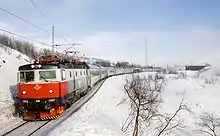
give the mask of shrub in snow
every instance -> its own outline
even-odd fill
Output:
[[[205,84],[214,84],[216,81],[217,80],[212,77],[211,79],[205,78],[204,80]]]
[[[196,124],[196,132],[200,134],[212,136],[220,136],[220,117],[219,117],[216,115],[212,113],[204,112],[200,117],[198,122]]]

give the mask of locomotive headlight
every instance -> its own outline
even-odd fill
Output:
[[[52,94],[53,92],[52,88],[50,91],[49,89],[49,93]]]
[[[23,90],[22,93],[24,96],[26,94],[26,90]]]

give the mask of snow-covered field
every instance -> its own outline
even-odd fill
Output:
[[[17,86],[16,87],[17,81],[17,76],[18,66],[22,64],[26,64],[28,59],[28,57],[24,55],[22,55],[18,52],[14,50],[10,50],[9,48],[2,46],[5,48],[0,47],[0,123],[1,121],[0,126],[5,123],[7,120],[7,122],[15,118],[13,116],[12,114],[14,110],[13,103],[13,96],[17,95],[16,94]],[[7,49],[7,51],[4,50]]]
[[[109,135],[114,136],[119,136],[124,134],[120,131],[120,128],[124,120],[122,119],[126,118],[126,112],[129,106],[125,105],[118,105],[123,97],[126,95],[124,95],[123,86],[124,80],[126,76],[124,74],[123,76],[113,77],[109,78],[102,86],[100,89],[92,99],[88,102],[77,112],[60,125],[60,126],[49,134],[49,135],[53,136],[57,136],[61,135],[66,136],[82,136],[86,135],[91,136],[105,136]]]
[[[77,112],[50,133],[51,136],[90,136],[121,136],[126,135],[122,133],[121,128],[127,116],[129,104],[125,103],[119,104],[126,96],[123,86],[127,75],[108,78],[94,97],[88,102]],[[219,101],[220,91],[219,93],[220,85],[220,66],[213,66],[201,73],[189,71],[183,71],[177,75],[165,75],[166,79],[166,86],[163,95],[163,102],[161,112],[172,113],[176,110],[182,98],[184,98],[192,112],[192,113],[183,112],[182,114],[186,127],[180,131],[175,131],[174,135],[183,136],[196,136],[194,124],[203,111],[213,112],[218,115],[220,115],[220,105]],[[16,93],[17,71],[19,65],[27,63],[28,57],[21,55],[19,59],[20,52],[14,51],[6,52],[4,49],[0,48],[0,86],[1,84],[0,93],[0,130],[2,129],[1,126],[5,126],[10,124],[15,123],[14,118],[12,114],[14,109],[13,106],[13,97]],[[148,73],[140,73],[143,75],[156,74],[152,72]]]
[[[125,80],[126,76],[124,75],[110,78],[105,82],[96,95],[77,112],[69,118],[58,127],[49,134],[51,136],[110,136],[119,136],[126,135],[121,132],[121,128],[127,116],[128,110],[128,104],[125,103],[118,105],[126,96],[123,87]],[[183,119],[186,126],[185,128],[179,131],[175,131],[174,135],[183,136],[193,136],[198,135],[194,130],[194,124],[203,111],[213,112],[220,116],[220,106],[219,99],[220,93],[218,89],[220,89],[220,84],[206,84],[204,78],[205,74],[208,77],[214,72],[210,69],[196,77],[190,75],[186,77],[182,78],[176,78],[179,76],[174,76],[166,75],[167,83],[163,95],[164,102],[162,106],[161,112],[169,113],[173,113],[177,109],[180,102],[182,98],[184,98],[192,112],[191,113],[185,112],[181,113]],[[142,75],[149,75],[149,73],[142,73]],[[202,134],[199,135],[204,136]]]

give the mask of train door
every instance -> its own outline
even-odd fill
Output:
[[[90,69],[87,69],[85,70],[86,74],[86,83],[88,88],[91,88],[91,76],[89,70]]]
[[[76,75],[74,70],[72,70],[72,74],[73,78],[72,76],[73,82],[73,89],[75,92],[76,86]]]

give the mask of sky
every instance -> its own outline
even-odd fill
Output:
[[[220,0],[130,0],[43,0],[32,0],[36,3],[37,8],[28,0],[2,0],[0,3],[0,8],[3,8],[47,30],[46,32],[25,23],[5,13],[0,10],[0,28],[1,28],[41,41],[51,44],[51,28],[55,25],[55,43],[59,44],[68,43],[63,39],[67,39],[71,43],[81,43],[72,49],[77,50],[89,57],[94,57],[117,61],[127,61],[144,65],[146,64],[189,63],[208,62],[213,63],[220,62],[220,4]],[[59,48],[62,50],[69,46]],[[145,54],[147,49],[147,58]],[[43,46],[39,44],[37,46]]]

